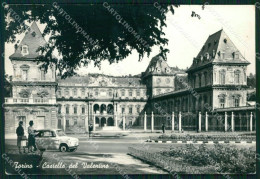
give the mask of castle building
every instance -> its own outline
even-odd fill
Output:
[[[195,115],[201,113],[216,111],[225,112],[231,109],[240,111],[242,107],[248,116],[251,109],[247,107],[246,73],[246,69],[249,63],[238,50],[223,30],[210,35],[189,69],[186,72],[177,68],[170,67],[164,59],[158,55],[152,58],[145,72],[135,76],[119,77],[100,74],[90,74],[83,76],[75,76],[64,79],[56,76],[55,65],[49,67],[47,73],[42,69],[40,61],[36,62],[34,61],[40,54],[36,51],[40,46],[44,46],[46,42],[35,22],[34,22],[15,51],[10,57],[13,66],[12,97],[5,98],[5,133],[14,133],[19,121],[23,120],[27,127],[30,120],[34,120],[35,128],[62,128],[68,132],[87,131],[89,124],[94,124],[96,131],[105,126],[133,126],[137,128],[144,126],[144,114],[150,114],[161,115],[162,109],[169,115],[181,112]],[[184,126],[196,126],[197,117],[189,118],[184,122]],[[155,124],[161,125],[158,121],[155,116]]]

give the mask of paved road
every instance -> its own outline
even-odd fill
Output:
[[[128,147],[134,146],[143,147],[150,150],[152,149],[155,150],[163,150],[171,148],[169,147],[174,147],[186,145],[187,144],[175,144],[159,143],[161,144],[155,143],[151,143],[145,142],[146,138],[125,137],[117,138],[105,137],[107,138],[99,138],[95,137],[91,138],[90,139],[86,137],[87,138],[80,137],[79,140],[79,146],[77,152],[100,153],[98,154],[109,153],[117,153],[126,154],[128,150]],[[7,139],[6,142],[7,146],[11,146],[9,145],[15,146],[16,144],[16,139]],[[233,144],[242,147],[253,147],[256,145],[254,144]],[[209,146],[215,146],[212,144],[206,144]],[[196,145],[201,145],[199,144],[193,144]],[[227,144],[222,144],[225,145],[229,145]]]
[[[77,169],[73,169],[73,172],[80,174],[100,174],[100,169],[84,168],[84,164],[91,165],[91,161],[96,165],[101,164],[110,166],[106,169],[101,169],[103,172],[103,174],[118,174],[124,172],[130,174],[165,174],[165,171],[158,168],[145,163],[128,155],[127,156],[128,147],[132,146],[143,147],[149,151],[155,151],[166,150],[172,147],[176,147],[186,145],[186,144],[149,143],[145,142],[147,138],[145,137],[141,138],[138,138],[131,136],[116,138],[93,138],[89,139],[86,137],[79,137],[79,145],[78,150],[74,152],[70,152],[62,153],[58,151],[45,151],[43,157],[44,159],[42,165],[44,162],[52,164],[58,163],[57,158],[62,160],[66,165],[78,163]],[[44,168],[41,174],[67,174],[64,169],[58,169]],[[6,139],[6,149],[11,148],[16,148],[16,139]],[[240,148],[245,147],[255,147],[255,144],[234,144]],[[208,147],[215,147],[211,144],[207,144]],[[222,145],[228,145],[227,143]],[[194,144],[197,145],[202,145],[200,144]],[[56,154],[55,157],[52,155]]]

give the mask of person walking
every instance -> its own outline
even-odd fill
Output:
[[[21,121],[20,120],[19,125],[16,130],[17,138],[17,144],[19,151],[20,155],[22,152],[21,153],[21,148],[22,146],[25,154],[25,152],[26,140],[25,142],[24,140],[25,144],[24,146],[23,141],[23,140],[25,136],[24,135],[23,121]]]
[[[29,152],[33,152],[32,147],[34,147],[34,151],[38,150],[37,149],[36,145],[35,144],[35,136],[36,134],[33,127],[34,124],[33,121],[30,121],[29,124],[30,126],[28,128],[28,135],[29,133],[28,142],[28,146]]]
[[[89,138],[90,138],[93,128],[92,124],[90,124],[89,127]]]
[[[165,126],[163,122],[162,127],[162,132],[165,133]]]

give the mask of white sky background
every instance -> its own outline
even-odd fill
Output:
[[[167,55],[169,66],[177,66],[180,68],[185,69],[191,65],[193,59],[199,52],[209,35],[213,34],[223,28],[226,33],[230,38],[239,50],[251,64],[248,67],[247,74],[251,73],[255,74],[255,7],[252,5],[206,5],[203,11],[201,5],[182,5],[178,8],[175,8],[175,13],[173,16],[170,12],[167,16],[167,28],[164,28],[165,36],[169,41],[168,48],[171,51]],[[138,62],[138,55],[136,51],[133,51],[132,54],[122,61],[117,64],[110,65],[108,61],[101,62],[101,70],[93,65],[93,63],[86,67],[80,69],[78,74],[97,73],[101,73],[118,76],[131,74],[135,75],[145,71],[152,57],[159,53],[159,47],[154,47],[149,58],[146,55],[141,62]],[[8,57],[14,53],[14,44],[6,44],[5,49],[5,65],[6,73],[13,76],[13,70],[12,65]],[[191,16],[192,11],[194,11],[200,15],[201,19]],[[37,23],[42,33],[44,25]],[[19,35],[17,39],[21,40],[24,35]]]

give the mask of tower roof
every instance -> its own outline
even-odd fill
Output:
[[[208,38],[201,49],[196,58],[194,58],[192,66],[190,67],[188,71],[195,68],[214,62],[219,63],[229,63],[246,64],[250,64],[244,57],[231,40],[227,35],[223,29],[222,29],[209,36]]]
[[[33,59],[39,56],[39,52],[36,52],[39,47],[44,46],[47,44],[47,43],[39,29],[36,23],[37,22],[33,22],[30,28],[28,28],[27,33],[26,31],[25,35],[20,44],[19,44],[17,49],[15,49],[15,53],[10,56],[10,59]],[[28,53],[24,54],[22,52],[22,47],[23,47],[26,46],[28,47]]]
[[[146,76],[152,74],[159,74],[157,75],[164,74],[171,74],[172,72],[171,68],[169,66],[165,60],[159,55],[157,55],[153,57],[150,62],[146,70],[143,74],[143,76]]]

